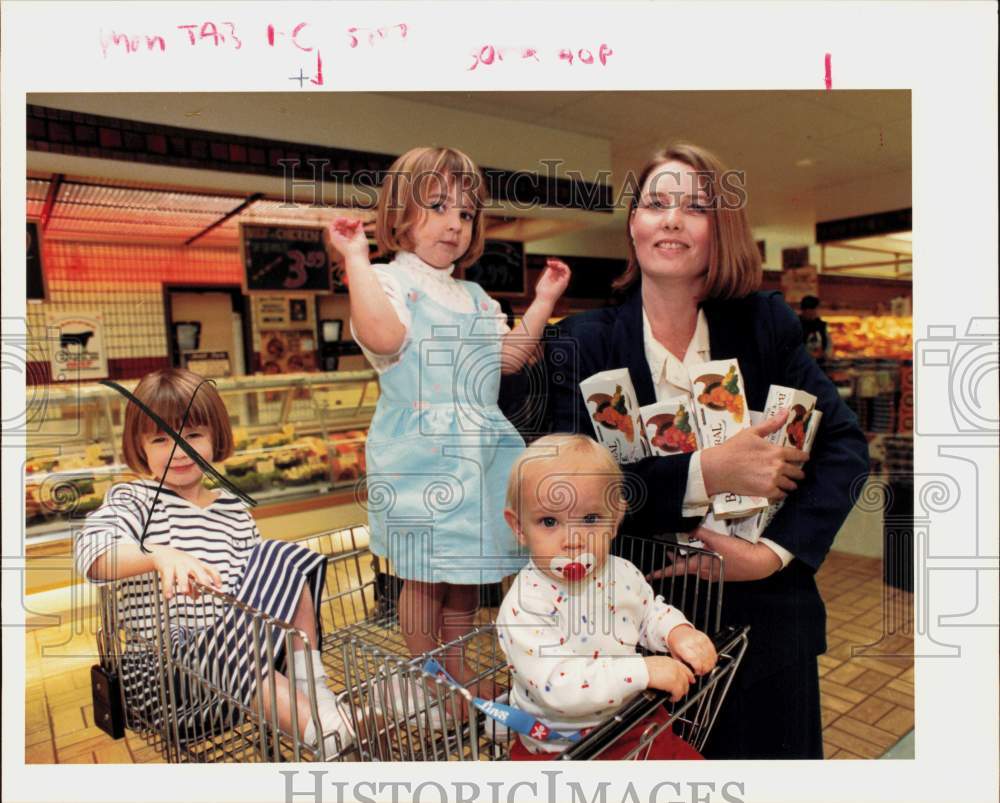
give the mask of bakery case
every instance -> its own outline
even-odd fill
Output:
[[[350,495],[365,473],[364,442],[378,396],[376,373],[363,371],[221,378],[215,384],[226,406],[233,426],[235,453],[216,467],[233,483],[259,501],[258,512],[265,512],[268,506],[340,492]],[[94,385],[49,385],[28,396],[37,420],[34,435],[28,438],[25,471],[25,518],[28,544],[69,537],[73,524],[100,505],[110,485],[135,478],[122,459],[121,438],[126,400],[110,387]],[[132,391],[138,381],[119,382]]]

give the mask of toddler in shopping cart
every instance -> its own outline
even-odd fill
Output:
[[[394,255],[389,265],[370,266],[368,241],[360,220],[339,218],[328,227],[329,240],[345,269],[349,287],[352,333],[379,375],[380,395],[365,444],[371,552],[388,560],[395,575],[404,580],[398,603],[399,622],[410,654],[417,657],[471,631],[482,585],[495,583],[517,572],[525,561],[504,521],[502,491],[514,461],[525,443],[497,406],[501,373],[514,373],[537,355],[539,338],[555,304],[569,282],[570,270],[564,263],[551,259],[536,285],[535,298],[513,331],[499,306],[477,283],[455,279],[454,272],[475,264],[484,251],[486,185],[479,167],[465,154],[455,149],[422,147],[407,151],[389,168],[379,194],[374,231],[381,253]],[[476,674],[458,654],[446,656],[447,669],[454,678],[486,699],[493,697],[490,680],[475,683]]]
[[[550,759],[571,745],[575,734],[585,735],[646,688],[665,690],[674,703],[683,697],[696,677],[713,669],[718,658],[710,638],[694,628],[680,611],[658,598],[635,565],[608,552],[625,512],[622,472],[608,449],[583,435],[549,435],[534,442],[516,462],[509,481],[505,516],[518,541],[530,552],[531,560],[519,574],[502,603],[496,623],[500,644],[512,669],[510,705],[532,716],[538,722],[511,747],[512,760]],[[701,758],[697,752],[666,727],[657,735],[645,757],[652,759]],[[631,755],[645,740],[642,735],[650,725],[668,721],[664,709],[622,735],[601,758],[612,759]],[[643,657],[635,652],[638,644],[655,653],[670,653]]]
[[[185,660],[214,683],[223,696],[255,711],[260,702],[269,721],[273,721],[271,685],[276,697],[276,717],[282,729],[290,733],[294,705],[300,736],[305,744],[316,746],[322,736],[328,758],[352,740],[349,726],[324,680],[325,670],[320,659],[317,612],[327,558],[297,544],[263,539],[242,500],[224,488],[210,490],[203,482],[203,468],[131,400],[125,410],[122,445],[126,464],[142,478],[111,486],[101,507],[92,513],[75,541],[75,560],[80,574],[96,584],[157,572],[173,631],[169,643],[177,661]],[[186,369],[162,369],[143,377],[132,395],[182,437],[207,463],[223,460],[233,452],[233,436],[227,411],[214,385]],[[293,638],[294,689],[284,674],[256,664],[252,655],[267,655],[267,644],[250,644],[251,631],[245,610],[202,593],[199,584],[232,595],[239,603],[304,631],[312,648],[308,654],[300,637]],[[154,623],[156,585],[149,583],[143,593],[130,592],[121,616],[126,627],[141,635],[145,643],[156,644],[156,634],[147,632]],[[127,677],[126,686],[132,684],[133,698],[151,701],[154,678]],[[312,663],[319,717],[316,723],[311,713],[306,662]],[[275,666],[284,658],[285,644],[277,628],[270,629]],[[267,690],[256,696],[258,671],[267,678]],[[146,694],[135,692],[145,684]]]

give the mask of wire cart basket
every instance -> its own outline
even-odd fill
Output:
[[[164,602],[155,573],[101,585],[98,643],[107,694],[124,714],[124,726],[139,734],[169,762],[394,761],[505,760],[515,735],[468,704],[466,690],[454,688],[426,669],[428,660],[459,652],[477,674],[467,685],[490,681],[499,695],[510,689],[510,671],[497,641],[492,609],[480,610],[474,631],[421,657],[411,659],[398,625],[393,580],[367,546],[367,527],[359,526],[317,534],[297,541],[329,557],[320,600],[321,652],[328,683],[356,736],[353,744],[306,744],[300,733],[303,723],[295,705],[290,706],[291,727],[280,727],[276,713],[278,689],[272,667],[282,669],[294,689],[294,666],[276,667],[274,645],[281,642],[290,656],[294,637],[309,643],[304,633],[211,588],[201,587],[198,600]],[[563,754],[562,759],[597,759],[616,737],[664,705],[670,720],[644,734],[632,757],[639,758],[664,727],[670,727],[698,750],[704,743],[747,646],[747,629],[720,631],[723,560],[716,554],[691,547],[619,536],[614,550],[648,574],[685,560],[715,572],[716,583],[690,573],[650,580],[656,593],[683,610],[693,625],[712,636],[720,656],[716,669],[696,682],[683,700],[672,706],[661,693],[646,690]],[[222,642],[234,629],[243,634],[255,669],[256,694],[248,701],[231,692],[222,655]],[[308,715],[320,731],[312,667],[307,663]]]
[[[510,670],[492,624],[483,624],[468,634],[413,660],[357,635],[348,635],[343,645],[346,700],[359,737],[356,748],[362,761],[420,761],[505,760],[517,735],[470,704],[470,689],[484,682],[491,684],[502,702],[511,688]],[[671,604],[682,609],[695,627],[711,635],[720,658],[715,668],[692,685],[687,695],[677,703],[670,703],[664,693],[648,689],[620,708],[614,715],[560,755],[560,760],[588,760],[600,758],[618,737],[664,707],[669,715],[648,726],[626,759],[643,759],[656,739],[667,727],[697,750],[702,750],[748,645],[748,627],[720,629],[723,567],[721,556],[700,548],[622,536],[615,540],[615,552],[650,574],[686,561],[694,572],[650,578],[655,592]],[[462,689],[447,682],[433,668],[444,664],[447,655],[472,667],[475,674]],[[719,578],[712,583],[701,576]]]

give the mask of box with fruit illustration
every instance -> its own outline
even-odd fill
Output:
[[[731,522],[731,533],[752,543],[757,542],[783,505],[784,500],[779,500],[765,509],[754,514]],[[810,452],[819,429],[822,417],[822,412],[813,408],[808,416],[800,446],[792,442],[790,437],[785,443],[806,452]],[[795,429],[791,437],[796,438],[798,433]],[[773,414],[777,414],[782,408],[778,408]],[[787,422],[784,429],[788,427]]]
[[[650,455],[651,451],[644,434],[635,393],[627,368],[621,368],[598,373],[582,381],[580,387],[597,440],[609,449],[620,464],[635,462]]]
[[[654,455],[665,456],[694,452],[700,447],[690,399],[684,396],[678,396],[641,407],[639,412],[645,434]]]
[[[697,423],[702,445],[706,448],[720,445],[750,425],[743,379],[736,359],[712,361],[693,366],[689,369]],[[745,515],[766,508],[768,502],[764,497],[746,496],[734,493],[725,493],[713,497],[712,508],[716,518],[723,519]]]
[[[786,445],[802,450],[804,446],[806,432],[815,409],[816,397],[804,391],[777,385],[771,385],[764,411],[764,419],[771,419],[783,410],[789,409],[788,419],[780,429],[768,436],[770,443],[782,446]]]

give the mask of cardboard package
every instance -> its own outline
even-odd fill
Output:
[[[690,400],[687,396],[678,396],[641,407],[640,412],[644,433],[649,443],[653,455],[666,456],[693,452],[700,448],[697,426]]]
[[[627,368],[619,368],[598,373],[580,382],[580,387],[597,440],[610,450],[619,464],[632,463],[651,455],[651,449],[644,432],[634,389]]]
[[[783,505],[784,500],[780,500],[755,514],[731,522],[731,533],[752,543],[756,543],[760,538]],[[786,440],[787,445],[792,445],[806,452],[810,452],[820,426],[822,415],[820,411],[813,408],[810,413],[806,422],[801,447]],[[796,438],[797,434],[793,429],[792,438]],[[787,425],[782,429],[787,429]]]
[[[745,394],[745,385],[736,359],[713,361],[692,366],[689,372],[693,392],[697,423],[702,445],[706,448],[720,445],[751,425]],[[712,500],[712,511],[716,519],[726,519],[744,516],[765,509],[768,503],[764,497],[746,496],[734,493],[717,494]]]

